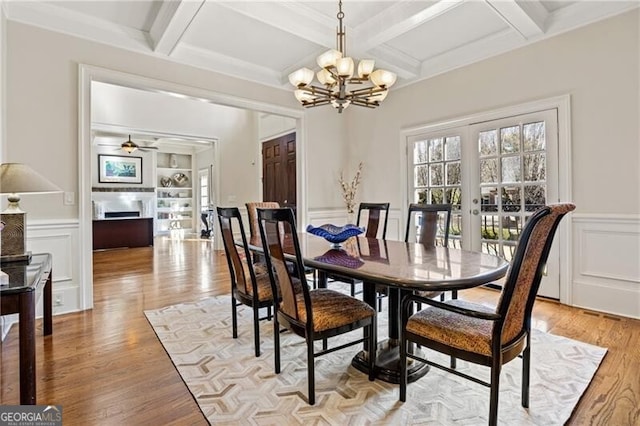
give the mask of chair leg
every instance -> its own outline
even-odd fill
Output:
[[[355,288],[356,284],[352,282],[350,286],[351,287],[350,289],[350,293],[351,297],[355,297]]]
[[[494,359],[491,371],[490,403],[489,419],[488,426],[497,426],[498,414],[499,381],[501,369],[500,360]]]
[[[315,380],[314,357],[314,343],[312,335],[311,337],[307,337],[307,353],[308,375],[308,399],[309,405],[315,405]],[[326,339],[323,340],[326,341]]]
[[[454,300],[458,298],[458,290],[452,290],[452,299],[454,299]]]
[[[254,340],[255,356],[258,357],[260,356],[260,343],[259,320],[259,308],[256,306],[254,306],[253,309],[254,334]]]
[[[527,339],[527,345],[523,353],[522,374],[522,391],[521,389],[522,397],[522,406],[528,409],[529,405],[530,369],[530,334],[528,334]]]
[[[280,332],[279,325],[277,317],[277,311],[274,311],[274,319],[273,323],[274,327],[274,369],[276,374],[280,374]]]
[[[232,295],[231,299],[232,309],[232,335],[234,339],[237,338],[237,309],[236,300]]]
[[[457,365],[457,359],[455,357],[451,356],[450,361],[450,367],[451,369],[455,369]]]

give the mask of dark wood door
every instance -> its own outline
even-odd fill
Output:
[[[263,172],[263,201],[277,201],[282,206],[292,207],[296,211],[296,133],[292,133],[264,142],[262,146]]]

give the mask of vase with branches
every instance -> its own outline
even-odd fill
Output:
[[[355,211],[355,200],[357,192],[358,187],[360,183],[361,175],[363,167],[363,162],[360,162],[357,170],[353,178],[349,181],[345,180],[343,171],[340,172],[339,181],[342,191],[344,200],[347,208],[347,212],[351,219]]]

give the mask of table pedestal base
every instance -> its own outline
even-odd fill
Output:
[[[377,343],[376,372],[376,378],[391,383],[398,384],[400,381],[400,371],[399,364],[400,360],[399,351],[399,346],[388,339]],[[412,359],[407,359],[408,368],[407,372],[408,382],[412,382],[422,377],[430,370],[428,365]],[[367,374],[369,371],[367,357],[364,351],[360,351],[352,360],[352,365],[357,369]],[[414,353],[418,349],[414,347]]]

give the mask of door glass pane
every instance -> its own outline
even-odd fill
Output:
[[[429,162],[437,161],[441,161],[443,158],[443,141],[441,137],[437,139],[433,139],[430,141],[429,158]]]
[[[430,185],[433,186],[440,186],[444,184],[443,175],[443,165],[441,164],[433,164],[431,165],[430,166]]]
[[[461,166],[459,161],[446,164],[446,185],[461,185]]]
[[[502,182],[507,183],[518,182],[522,181],[521,180],[520,156],[511,156],[509,157],[503,157],[501,160],[502,167],[501,170]]]
[[[525,211],[532,212],[540,208],[546,204],[545,185],[526,185],[524,189]]]
[[[456,136],[457,137],[446,137],[446,145],[445,160],[458,160],[461,158],[460,137]]]
[[[484,131],[479,133],[479,152],[481,156],[497,155],[497,130],[491,130],[489,131]]]
[[[444,203],[444,198],[443,189],[432,189],[431,192],[431,198],[429,202],[429,203],[434,204],[439,204]]]
[[[516,212],[521,210],[521,188],[518,186],[514,187],[502,187],[502,211],[507,212]]]
[[[498,211],[498,201],[497,197],[498,191],[497,187],[481,187],[481,212],[494,212]]]
[[[546,150],[545,131],[545,124],[542,120],[541,122],[532,123],[523,125],[523,139],[524,151]]]
[[[427,141],[420,141],[415,143],[414,144],[414,163],[424,163],[428,161],[428,153],[427,148],[428,144]]]
[[[483,184],[488,183],[499,183],[498,168],[498,158],[491,158],[487,159],[480,160],[480,168],[481,182],[479,182]]]
[[[523,156],[524,177],[524,181],[532,182],[545,181],[546,177],[546,157],[545,153],[539,153],[535,154],[527,154]]]
[[[501,138],[501,153],[504,154],[515,153],[520,152],[520,126],[513,126],[511,127],[503,128],[500,130]]]
[[[414,201],[412,202],[418,203],[422,203],[420,204],[426,203],[427,197],[427,191],[426,189],[422,189],[420,190],[416,190],[415,192]]]
[[[415,178],[414,185],[417,186],[427,186],[428,184],[428,166],[425,165],[415,166]]]
[[[460,209],[460,205],[462,200],[461,197],[461,188],[446,188],[445,193],[446,198],[445,201],[447,203],[452,204],[452,210]]]

